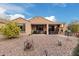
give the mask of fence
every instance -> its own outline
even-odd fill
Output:
[[[75,32],[74,34],[73,32],[73,36],[75,36],[79,37],[79,32]]]
[[[75,33],[70,32],[66,32],[65,35],[68,36],[75,36],[79,37],[79,32],[73,32]]]

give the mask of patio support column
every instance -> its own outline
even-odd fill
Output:
[[[55,25],[54,28],[54,34],[57,34],[57,25]]]
[[[47,23],[47,36],[49,33],[49,25]]]

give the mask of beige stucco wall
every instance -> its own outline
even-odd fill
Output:
[[[68,26],[65,24],[63,28],[64,32],[68,29]]]
[[[60,27],[61,30],[62,28],[64,33],[67,29],[67,25],[65,24],[61,24]]]
[[[0,28],[4,26],[6,25],[4,23],[0,23]]]
[[[25,23],[25,32],[27,35],[31,34],[31,26],[30,22],[22,18],[18,18],[18,19],[13,20],[14,22],[19,23]]]

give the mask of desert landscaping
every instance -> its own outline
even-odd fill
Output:
[[[21,23],[18,26],[18,23],[11,21],[8,22],[3,25],[0,29],[0,56],[66,56],[79,55],[79,41],[78,43],[79,35],[79,24],[75,24],[71,23],[71,25],[69,25],[65,28],[64,29],[65,25],[63,24],[59,24],[61,25],[55,24],[53,27],[53,24],[48,26],[48,24],[46,25],[43,24],[42,26],[42,24],[40,25],[29,24],[29,26],[28,24],[28,22],[22,18],[18,18],[20,19],[16,19],[20,21],[27,22],[25,24],[28,25],[27,27],[26,25],[25,27],[24,23]],[[46,21],[45,19],[40,19],[42,18],[38,17],[32,20],[35,22],[36,20],[41,20]],[[47,19],[47,22],[51,22],[49,21]],[[41,22],[38,21],[38,24]],[[62,25],[64,26],[61,26]]]
[[[40,34],[35,34],[28,36],[25,34],[21,34],[19,38],[11,39],[12,40],[7,40],[3,37],[2,36],[1,34],[0,37],[0,56],[47,56],[45,55],[50,56],[71,56],[74,48],[76,47],[78,40],[77,42],[78,38],[77,38],[73,36],[74,37],[70,36],[66,36],[58,34],[54,35],[50,35]],[[33,49],[24,51],[24,43],[26,40],[33,41],[33,43],[32,46],[33,44]],[[61,45],[58,45],[59,40],[61,43]]]

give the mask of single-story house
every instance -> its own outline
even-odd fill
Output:
[[[17,23],[20,28],[22,33],[26,33],[27,35],[32,34],[50,34],[63,32],[68,28],[65,26],[65,24],[60,23],[51,21],[42,17],[33,17],[33,18],[28,20],[20,17],[18,18],[11,21],[13,21]]]
[[[0,28],[4,26],[5,26],[5,24],[9,21],[2,19],[0,19]]]

